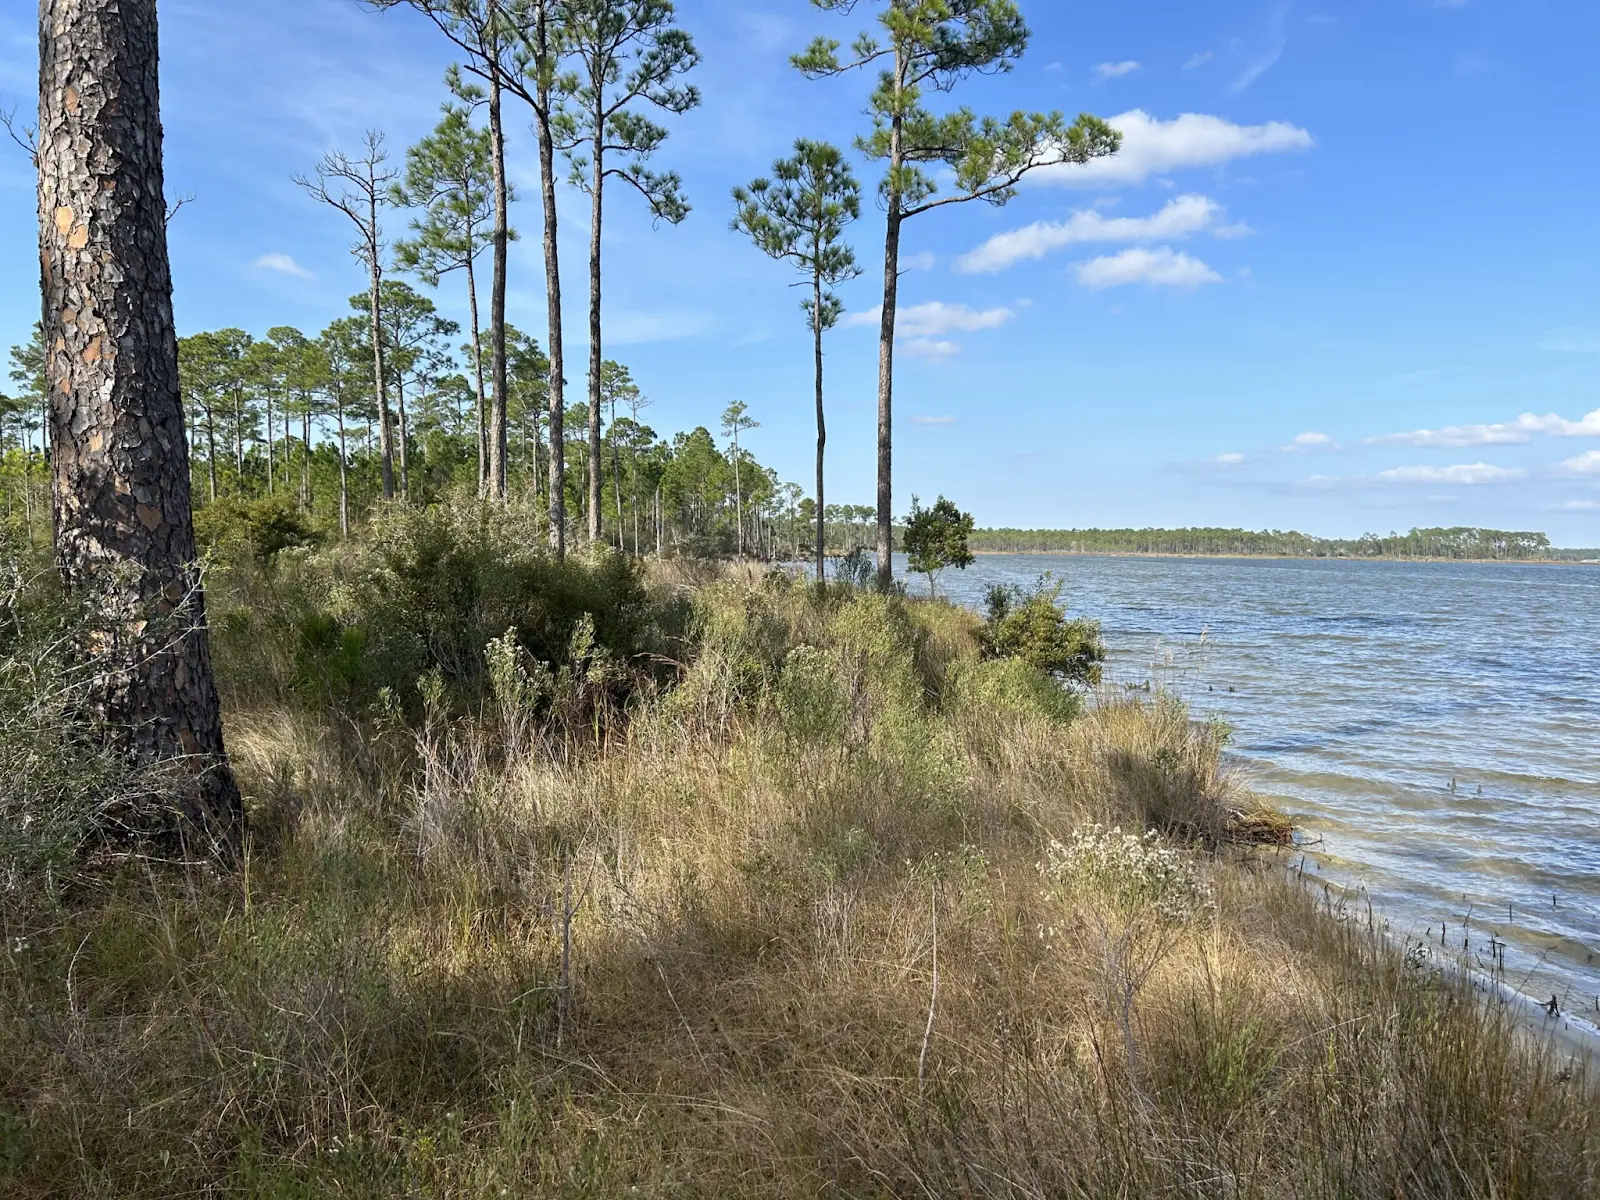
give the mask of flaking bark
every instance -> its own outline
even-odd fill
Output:
[[[181,402],[166,234],[159,96],[156,0],[41,0],[38,181],[44,329],[49,386],[58,564],[68,590],[99,599],[101,622],[88,647],[104,665],[94,681],[88,714],[142,775],[159,769],[162,785],[108,817],[117,825],[104,833],[200,854],[236,851],[244,828],[243,805],[225,753],[192,526],[189,457]]]

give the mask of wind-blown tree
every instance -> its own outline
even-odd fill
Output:
[[[362,154],[353,159],[341,151],[330,152],[315,168],[315,179],[297,175],[295,181],[314,199],[341,212],[356,225],[359,237],[352,251],[367,267],[369,275],[368,306],[375,392],[378,400],[380,449],[383,495],[386,500],[395,496],[395,474],[382,333],[381,293],[385,242],[379,214],[391,203],[390,190],[400,173],[384,166],[388,158],[382,133],[370,130],[366,135]]]
[[[1014,0],[880,0],[882,39],[865,32],[852,45],[850,59],[840,60],[838,41],[821,37],[792,61],[809,78],[831,77],[877,65],[881,70],[868,102],[872,131],[856,141],[859,152],[886,165],[879,189],[886,216],[883,299],[880,323],[878,421],[877,558],[879,586],[887,589],[893,581],[892,437],[894,353],[902,228],[906,221],[946,206],[980,200],[998,206],[1010,201],[1020,180],[1032,170],[1065,164],[1080,164],[1117,152],[1121,135],[1100,119],[1084,113],[1069,126],[1061,113],[1014,112],[1006,119],[979,117],[965,107],[937,115],[923,103],[927,92],[949,92],[971,75],[1007,73],[1025,50],[1030,34]],[[858,0],[811,0],[815,7],[850,14]],[[934,175],[941,168],[953,175],[953,189],[941,196]]]
[[[551,124],[559,147],[569,160],[572,182],[591,199],[589,319],[589,463],[588,534],[592,544],[601,540],[601,416],[603,376],[602,301],[602,237],[605,181],[610,178],[622,180],[639,192],[656,220],[678,225],[690,212],[677,173],[651,171],[645,166],[669,134],[639,110],[644,106],[682,115],[700,103],[699,89],[677,81],[700,62],[690,35],[673,25],[675,10],[670,0],[563,0],[560,6],[561,37],[577,68],[560,80],[560,107]]]
[[[759,423],[748,416],[748,405],[742,401],[733,401],[722,414],[722,428],[724,435],[731,439],[731,456],[734,467],[737,542],[736,555],[741,556],[745,553],[744,514],[741,468],[742,455],[739,438],[742,432],[759,427]]]
[[[804,274],[812,294],[801,304],[814,337],[815,399],[817,433],[815,502],[816,524],[815,563],[819,585],[825,578],[825,461],[826,435],[823,333],[835,327],[845,308],[833,288],[862,274],[853,251],[843,240],[845,228],[860,215],[860,188],[841,152],[832,145],[799,139],[792,157],[773,162],[773,179],[760,178],[732,193],[737,207],[734,228],[747,234],[760,250],[777,260],[790,262]]]
[[[506,300],[511,192],[506,170],[506,144],[503,119],[503,95],[509,74],[507,60],[513,37],[511,11],[520,0],[357,0],[364,6],[380,12],[407,5],[428,18],[466,56],[462,67],[485,83],[490,152],[493,219],[491,239],[493,254],[490,325],[493,396],[489,420],[488,493],[502,503],[507,497],[507,425]]]
[[[38,182],[45,346],[54,466],[57,562],[68,591],[96,599],[101,628],[89,706],[98,734],[137,768],[160,769],[172,785],[171,799],[150,797],[110,816],[121,827],[103,832],[230,858],[244,835],[244,807],[225,751],[196,552],[166,235],[156,0],[44,0],[41,5]]]
[[[396,243],[395,258],[398,268],[416,274],[429,288],[438,288],[445,275],[462,270],[466,282],[478,420],[479,493],[487,495],[489,479],[490,423],[484,376],[476,266],[479,255],[493,243],[494,193],[492,142],[489,132],[473,126],[470,106],[445,104],[442,119],[433,132],[408,150],[405,177],[392,193],[398,206],[422,210],[411,226],[414,236]],[[482,93],[453,73],[449,82],[454,93],[469,104],[475,104]],[[507,230],[508,239],[515,240],[515,231]]]

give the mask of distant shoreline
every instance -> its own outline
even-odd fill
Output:
[[[1463,558],[1439,556],[1370,555],[1358,556],[1256,553],[1241,551],[1223,553],[1199,552],[1090,550],[1022,550],[976,549],[972,552],[979,557],[1045,557],[1256,560],[1323,562],[1354,562],[1448,563],[1518,565],[1600,565],[1600,559],[1517,558]]]

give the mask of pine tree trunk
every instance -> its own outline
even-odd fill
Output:
[[[493,236],[493,273],[491,303],[491,325],[493,388],[489,443],[489,494],[496,502],[504,503],[508,496],[507,462],[508,448],[506,307],[509,233],[508,192],[505,165],[505,145],[502,115],[502,88],[498,58],[498,47],[496,43],[492,48],[496,59],[489,72],[489,120],[491,139],[495,217]]]
[[[339,512],[341,539],[347,540],[349,536],[349,501],[347,444],[343,393],[341,389],[337,399],[337,427],[339,446],[339,481],[340,485]]]
[[[535,114],[535,128],[538,145],[544,227],[543,231],[549,329],[547,350],[550,364],[549,383],[549,508],[552,547],[558,559],[564,558],[566,545],[564,360],[561,283],[558,248],[558,217],[555,187],[554,146],[550,125],[551,90],[542,71]],[[541,58],[549,54],[547,5],[540,3],[536,31]]]
[[[735,471],[736,493],[736,534],[737,538],[736,557],[742,557],[744,553],[744,533],[742,500],[741,459],[737,434],[735,429],[733,440],[733,452]]]
[[[382,331],[380,290],[382,269],[379,248],[374,234],[368,245],[370,276],[369,311],[370,336],[373,344],[375,391],[379,401],[378,434],[381,462],[382,491],[384,500],[393,500],[395,493],[394,460],[391,439],[391,416],[388,398],[384,341]],[[371,230],[377,230],[377,203],[375,199],[371,203]]]
[[[216,465],[216,444],[214,422],[214,416],[212,408],[208,405],[205,410],[208,447],[208,469],[209,501],[216,502],[218,495],[218,489]]]
[[[311,424],[309,396],[305,397],[306,410],[302,415],[302,503],[307,512],[311,511],[313,503],[311,464]]]
[[[898,262],[902,221],[901,196],[892,189],[888,198],[887,228],[885,250],[884,294],[880,330],[880,372],[878,393],[877,534],[876,544],[878,587],[887,592],[893,585],[892,468],[892,413],[894,350],[899,277]],[[890,165],[891,179],[899,172],[900,132],[897,122],[891,134],[894,159]]]
[[[112,817],[108,837],[131,837],[195,854],[233,856],[244,834],[244,807],[226,756],[192,527],[190,464],[181,399],[165,223],[156,0],[41,0],[38,174],[44,329],[51,402],[58,563],[68,589],[99,599],[101,668],[94,678],[90,706],[104,736],[138,768],[161,770],[161,781]]]
[[[400,494],[403,500],[410,502],[409,482],[408,442],[409,438],[408,419],[403,374],[398,372],[396,381],[399,427],[399,446]]]
[[[603,359],[601,306],[602,286],[602,234],[604,173],[602,139],[597,135],[593,144],[592,217],[589,264],[590,275],[589,318],[590,351],[589,356],[588,536],[591,544],[597,544],[601,537],[602,470],[600,433],[601,379]],[[600,127],[600,117],[596,115],[596,128]]]
[[[825,583],[825,524],[824,467],[826,440],[826,426],[824,404],[824,364],[822,314],[822,290],[821,277],[818,273],[814,278],[814,303],[813,312],[815,372],[815,397],[817,430],[816,451],[816,578],[819,585]],[[796,557],[798,558],[798,535],[796,535]]]
[[[469,228],[467,240],[469,250],[466,265],[470,320],[472,324],[472,341],[476,395],[476,422],[478,461],[478,489],[480,497],[487,495],[488,471],[488,435],[486,418],[487,402],[483,366],[480,321],[474,263],[471,254],[474,234]]]
[[[274,493],[275,469],[274,446],[274,413],[271,396],[271,389],[267,388],[265,393],[266,399],[267,457],[267,494],[270,498]]]

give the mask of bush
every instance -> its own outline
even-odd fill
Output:
[[[324,537],[306,514],[290,501],[282,498],[246,499],[228,497],[211,502],[194,513],[196,541],[201,550],[214,553],[229,561],[247,559],[269,564],[285,549],[315,547]]]
[[[141,778],[85,731],[82,717],[89,702],[89,685],[104,667],[98,656],[81,652],[97,630],[93,602],[75,605],[61,594],[55,571],[0,535],[0,562],[7,563],[0,578],[0,896],[23,894],[36,900],[49,895],[107,821],[118,821],[160,789],[152,771]]]
[[[1069,618],[1060,600],[1063,583],[1043,575],[1030,592],[1016,585],[992,585],[986,596],[987,619],[984,631],[984,647],[991,657],[1019,659],[1040,672],[1074,684],[1095,685],[1101,680],[1101,665],[1106,655],[1098,622],[1087,618]]]
[[[426,509],[394,509],[377,517],[363,542],[340,545],[303,562],[291,576],[273,581],[272,600],[291,606],[282,612],[258,601],[243,630],[228,632],[228,654],[264,656],[262,617],[279,620],[296,646],[293,681],[353,711],[372,706],[387,692],[409,710],[420,710],[419,679],[437,672],[449,708],[474,711],[493,698],[488,647],[511,630],[520,653],[557,675],[570,665],[594,704],[621,705],[638,684],[653,676],[687,622],[686,601],[651,594],[638,562],[603,549],[557,561],[545,548],[542,524],[533,511],[505,510],[469,502]]]

